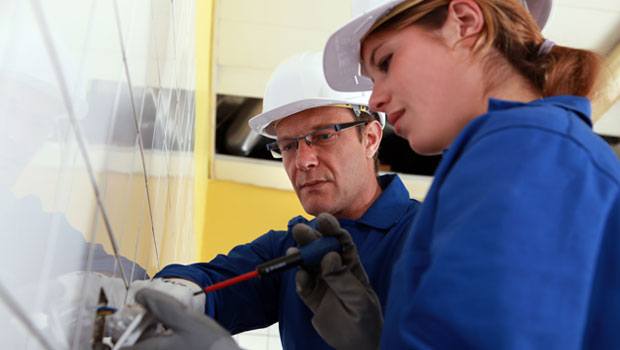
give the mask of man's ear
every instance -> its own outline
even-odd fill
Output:
[[[485,18],[479,5],[473,0],[454,0],[449,3],[447,17],[442,29],[442,33],[447,42],[450,47],[455,48],[459,45],[470,50],[474,48],[483,30],[485,22]]]
[[[366,126],[365,131],[365,136],[363,139],[364,145],[366,152],[366,156],[371,159],[378,151],[379,146],[381,142],[383,131],[379,122],[377,121],[372,121]]]

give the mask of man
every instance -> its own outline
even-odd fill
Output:
[[[398,257],[402,243],[420,204],[411,199],[399,178],[393,175],[377,177],[376,156],[382,135],[382,117],[368,111],[366,95],[338,93],[328,88],[324,79],[319,54],[302,54],[277,67],[267,87],[264,102],[264,112],[250,120],[251,128],[276,141],[267,146],[275,157],[281,157],[286,171],[304,210],[309,214],[330,213],[339,220],[323,217],[309,221],[302,217],[290,219],[287,232],[270,231],[250,243],[236,247],[227,255],[220,255],[208,263],[200,263],[187,266],[169,265],[159,272],[155,277],[187,279],[202,287],[254,270],[261,263],[282,256],[301,239],[301,246],[315,238],[303,228],[319,226],[323,228],[342,225],[351,235],[335,228],[334,233],[348,252],[355,254],[356,245],[361,258],[344,266],[335,263],[333,272],[348,275],[352,283],[329,287],[363,288],[377,304],[385,305],[392,267]],[[282,345],[288,349],[313,349],[330,348],[312,326],[325,321],[313,319],[313,313],[296,293],[296,279],[308,278],[294,269],[272,276],[248,281],[206,295],[205,312],[233,334],[263,327],[279,322]],[[194,316],[166,318],[179,313],[178,308],[168,308],[157,293],[148,291],[137,294],[137,299],[180,335],[185,331],[180,322],[193,328],[197,321]],[[191,348],[193,338],[205,348],[210,346],[199,336],[150,338],[148,346],[183,346]],[[292,228],[301,223],[310,226],[302,226],[296,231]],[[321,284],[316,288],[324,290],[327,286]],[[177,311],[159,312],[164,308]]]

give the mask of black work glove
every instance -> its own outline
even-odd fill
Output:
[[[324,340],[331,346],[339,350],[353,349],[357,350],[370,349],[378,349],[383,320],[380,302],[370,284],[366,273],[360,262],[357,250],[349,233],[341,227],[336,218],[324,212],[317,217],[317,231],[304,224],[297,224],[292,231],[295,240],[299,246],[304,246],[323,236],[335,236],[343,247],[342,253],[330,252],[321,259],[320,269],[312,270],[301,268],[296,275],[296,287],[298,295],[314,314],[312,321],[313,326]],[[289,253],[294,251],[298,248],[289,248]]]
[[[151,337],[140,341],[133,346],[121,348],[125,350],[175,350],[179,349],[198,350],[240,350],[228,332],[220,326],[213,320],[205,315],[191,310],[174,298],[160,291],[148,288],[137,291],[134,299],[146,308],[151,315],[169,329],[173,333]]]

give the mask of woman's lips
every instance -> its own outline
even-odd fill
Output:
[[[398,133],[398,129],[399,129],[397,124],[398,122],[404,114],[404,109],[403,109],[396,111],[388,114],[387,118],[389,123],[392,124],[397,133]]]

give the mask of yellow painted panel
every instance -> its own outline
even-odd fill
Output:
[[[262,96],[267,79],[277,65],[294,54],[306,51],[321,51],[326,40],[332,32],[351,18],[351,4],[349,0],[219,0],[216,15],[216,33],[214,57],[216,65],[217,82],[215,88],[217,92],[234,95],[258,97]]]
[[[237,245],[249,242],[271,229],[286,229],[288,221],[295,216],[305,214],[294,192],[271,189],[225,181],[210,180],[208,185],[207,200],[207,208],[205,220],[205,235],[204,244],[201,249],[202,254],[201,261],[209,261],[219,253],[226,253],[232,248]]]
[[[266,8],[266,13],[270,14],[269,21],[274,24],[293,27],[318,29],[332,32],[351,19],[351,0],[315,0],[311,1],[305,0],[269,0],[265,2]]]
[[[265,85],[272,73],[272,69],[261,69],[238,67],[220,66],[218,70],[218,74],[216,78],[216,93],[221,94],[261,98],[262,98],[265,90]]]
[[[351,0],[345,0],[223,0],[219,0],[217,18],[224,19],[281,26],[312,29],[319,29],[333,31],[350,19],[351,9]]]
[[[274,67],[293,53],[304,51],[316,51],[322,49],[329,33],[315,29],[286,27],[268,24],[228,20],[219,20],[217,48],[217,61],[219,65],[238,67],[249,67],[263,69],[268,69]]]
[[[252,22],[265,22],[269,15],[266,11],[266,2],[270,1],[272,0],[219,0],[218,3],[217,19],[221,18]]]
[[[214,116],[214,95],[212,89],[212,61],[213,43],[214,1],[197,1],[195,22],[196,33],[195,37],[196,67],[196,89],[195,96],[196,104],[194,153],[195,161],[194,196],[193,201],[194,205],[193,218],[196,252],[195,258],[201,257],[200,249],[203,245],[204,235],[204,221],[207,205],[206,200],[209,172],[209,156],[213,154]]]

